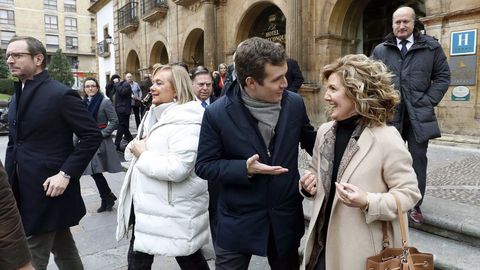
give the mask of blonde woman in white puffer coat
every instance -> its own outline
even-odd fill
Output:
[[[195,99],[188,74],[183,67],[173,66],[156,66],[154,70],[151,91],[153,105],[140,124],[137,138],[130,142],[125,151],[126,159],[132,159],[121,190],[118,211],[117,241],[127,236],[130,228],[133,232],[128,253],[128,269],[150,269],[155,255],[174,256],[181,269],[209,269],[208,264],[199,249],[208,242],[209,237],[207,181],[198,177],[194,171],[199,135],[204,109]]]

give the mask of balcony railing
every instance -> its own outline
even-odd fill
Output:
[[[200,0],[173,0],[174,3],[178,5],[184,6],[188,6]]]
[[[129,33],[135,31],[138,27],[139,22],[138,17],[138,3],[136,2],[129,2],[118,10],[118,27],[120,32],[123,33]]]
[[[164,18],[166,16],[168,9],[168,5],[166,0],[142,0],[141,5],[142,3],[141,8],[142,20],[148,22],[153,22],[160,19]]]
[[[102,57],[106,58],[106,57],[110,56],[109,47],[109,43],[106,42],[106,40],[100,41],[102,42],[97,43],[97,52],[100,57]]]

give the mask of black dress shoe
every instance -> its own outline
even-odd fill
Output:
[[[414,207],[413,209],[409,211],[409,216],[410,220],[414,222],[415,223],[420,224],[424,222],[424,218],[422,213],[419,207]]]

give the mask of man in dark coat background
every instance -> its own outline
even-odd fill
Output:
[[[120,81],[122,82],[114,84],[115,92],[115,100],[114,105],[118,118],[118,127],[115,139],[116,151],[123,151],[124,149],[121,144],[123,138],[127,143],[134,139],[129,129],[129,125],[131,112],[132,92],[131,86],[127,80]]]
[[[429,139],[440,137],[441,134],[434,109],[442,99],[448,88],[450,81],[450,70],[442,47],[434,38],[420,33],[414,28],[415,12],[411,7],[400,7],[393,13],[392,24],[393,32],[387,36],[384,42],[376,46],[371,57],[383,61],[394,75],[392,81],[401,94],[401,102],[392,123],[400,132],[404,140],[408,143],[408,147],[413,159],[413,164],[422,198],[410,212],[409,216],[412,221],[418,223],[423,222],[423,215],[420,209],[426,189],[427,151]]]
[[[215,249],[216,255],[216,269],[247,269],[252,255],[267,256],[272,269],[299,269],[298,248],[305,229],[301,197],[298,188],[299,175],[298,168],[298,149],[299,143],[311,154],[316,134],[310,124],[302,98],[298,94],[285,90],[287,86],[285,75],[287,68],[285,51],[270,41],[255,37],[241,43],[236,52],[235,63],[237,77],[224,96],[207,107],[203,119],[200,135],[196,165],[196,173],[202,178],[218,184],[217,221]]]
[[[14,37],[9,43],[6,51],[7,61],[11,74],[20,80],[14,83],[15,93],[9,105],[9,113],[8,118],[10,130],[6,156],[6,168],[23,223],[34,266],[37,270],[46,269],[51,251],[55,257],[55,261],[60,269],[84,269],[69,227],[77,225],[86,212],[85,206],[81,196],[79,178],[101,142],[102,136],[94,120],[88,112],[77,91],[51,78],[46,70],[46,50],[41,42],[31,37]],[[79,144],[73,145],[73,133],[79,138]]]

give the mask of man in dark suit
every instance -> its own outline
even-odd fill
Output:
[[[207,68],[203,66],[198,66],[190,71],[190,75],[192,82],[192,88],[197,98],[201,105],[205,108],[215,101],[215,96],[213,93],[213,79],[211,74]]]
[[[422,223],[424,218],[420,208],[426,189],[427,163],[428,163],[427,152],[429,140],[440,137],[441,133],[435,113],[434,107],[438,105],[447,91],[450,81],[450,71],[446,57],[440,43],[431,37],[420,33],[415,27],[415,12],[413,8],[404,6],[397,9],[392,15],[392,32],[386,36],[385,41],[375,47],[371,58],[382,60],[393,74],[392,82],[401,94],[401,103],[397,107],[395,116],[391,124],[397,128],[406,142],[413,161],[413,167],[417,176],[418,184],[422,198],[413,209],[409,211],[409,218],[416,223]]]
[[[115,92],[115,100],[114,104],[115,108],[118,118],[119,123],[115,139],[116,151],[123,151],[124,149],[121,144],[123,138],[127,143],[134,139],[129,129],[130,116],[131,112],[132,92],[131,86],[127,80],[125,80],[118,83],[114,84]]]
[[[287,58],[287,72],[285,76],[288,84],[287,89],[293,92],[298,92],[304,81],[304,78],[298,63],[295,59],[291,58]],[[285,48],[284,44],[280,43],[275,43],[276,45],[281,47],[281,48],[285,49]]]
[[[301,195],[298,190],[299,173],[298,168],[298,147],[299,143],[311,154],[316,134],[310,124],[302,98],[296,93],[285,91],[287,84],[285,77],[287,68],[285,51],[268,40],[254,37],[241,43],[236,52],[235,61],[237,79],[230,87],[225,95],[206,108],[201,129],[195,171],[200,177],[218,185],[217,220],[215,249],[216,255],[216,269],[247,269],[252,255],[267,256],[272,269],[299,269],[298,248],[305,229]]]
[[[11,74],[20,80],[14,84],[15,93],[9,105],[9,124],[10,130],[6,156],[6,168],[11,186],[19,208],[33,262],[36,269],[46,269],[51,251],[53,253],[59,269],[84,269],[70,230],[71,226],[77,225],[86,212],[85,206],[81,196],[79,178],[100,144],[102,136],[95,122],[82,102],[78,92],[50,77],[45,69],[46,61],[46,50],[41,42],[31,37],[14,37],[9,43],[6,52],[7,61]],[[73,140],[73,133],[80,139],[74,147]]]

